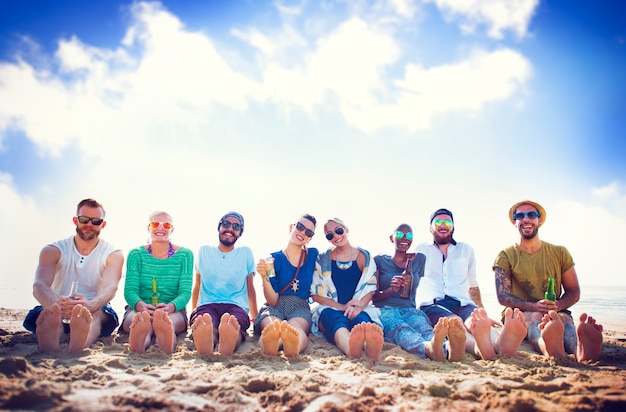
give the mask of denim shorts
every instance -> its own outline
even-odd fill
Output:
[[[110,304],[107,304],[100,309],[107,315],[104,319],[99,337],[105,337],[110,336],[119,325],[119,321],[118,316]],[[22,325],[29,331],[36,333],[36,322],[40,314],[45,309],[40,304],[29,311]],[[65,334],[70,332],[69,324],[63,324]]]
[[[470,317],[473,311],[479,307],[473,304],[461,306],[460,301],[447,295],[442,299],[438,299],[434,300],[432,305],[423,305],[419,308],[428,316],[430,321],[433,326],[437,323],[440,318],[455,315],[459,316],[464,321]]]

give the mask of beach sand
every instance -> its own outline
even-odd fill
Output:
[[[385,344],[379,361],[375,363],[366,359],[347,359],[339,350],[322,339],[311,335],[309,348],[301,355],[294,358],[265,356],[260,350],[255,337],[250,337],[231,358],[214,355],[197,356],[190,336],[179,335],[176,352],[168,356],[153,346],[143,355],[129,352],[127,335],[114,334],[78,354],[67,354],[65,345],[56,353],[44,354],[39,351],[35,336],[21,327],[27,310],[0,309],[0,408],[4,410],[105,411],[175,410],[180,411],[311,411],[315,410],[392,411],[416,410],[469,411],[495,410],[506,411],[599,411],[626,410],[626,321],[614,321],[611,325],[614,329],[605,331],[601,358],[598,362],[579,364],[573,359],[545,359],[525,343],[515,357],[501,356],[492,361],[479,361],[469,354],[459,363],[442,363],[422,359],[390,344]]]

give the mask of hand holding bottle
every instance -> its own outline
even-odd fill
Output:
[[[60,298],[59,302],[61,309],[61,315],[63,323],[69,324],[73,307],[77,304],[84,299],[84,296],[78,293],[78,281],[73,281],[68,295]]]

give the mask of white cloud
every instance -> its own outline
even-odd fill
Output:
[[[473,33],[478,25],[486,24],[489,28],[488,33],[489,36],[497,39],[502,39],[504,30],[511,30],[520,38],[524,37],[527,33],[530,21],[540,0],[424,0],[428,2],[434,2],[449,20],[460,20],[461,29],[466,33]]]

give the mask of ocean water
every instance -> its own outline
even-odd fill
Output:
[[[581,296],[579,302],[570,308],[575,320],[576,320],[581,313],[586,313],[594,317],[601,324],[604,320],[611,321],[612,324],[626,322],[626,286],[617,286],[613,285],[609,286],[583,285],[581,288]],[[483,293],[482,295],[483,301],[489,314],[493,318],[501,312],[502,306],[498,305],[496,296],[491,294]]]

